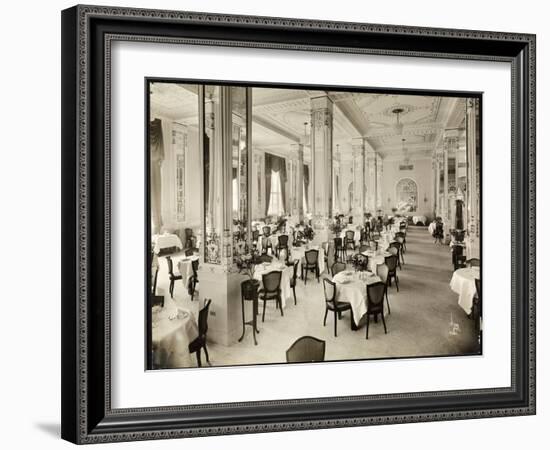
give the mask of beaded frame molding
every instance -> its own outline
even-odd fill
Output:
[[[535,35],[524,34],[294,19],[78,5],[62,12],[62,437],[77,444],[338,427],[535,414]],[[110,308],[110,49],[115,40],[275,49],[509,62],[512,75],[512,192],[512,293],[511,386],[501,388],[340,397],[129,409],[112,409],[111,403]]]

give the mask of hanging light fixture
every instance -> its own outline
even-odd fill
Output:
[[[404,112],[404,108],[397,107],[392,110],[392,113],[396,114],[396,123],[393,127],[396,134],[402,134],[403,130],[403,125],[400,121],[400,120],[399,116]]]
[[[408,150],[405,146],[405,141],[406,141],[403,137],[402,140],[402,146],[403,160],[402,164],[406,166],[408,166],[410,161],[409,158],[408,154]]]

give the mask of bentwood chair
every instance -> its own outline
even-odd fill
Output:
[[[434,239],[434,243],[438,243],[442,245],[444,236],[443,224],[440,222],[438,222],[434,231],[433,235]]]
[[[401,270],[401,257],[403,256],[401,253],[401,245],[399,242],[395,241],[390,243],[390,248],[394,248],[397,249],[397,264]]]
[[[377,274],[378,276],[384,284],[385,286],[385,292],[384,292],[387,304],[388,310],[388,314],[391,314],[391,312],[388,295],[388,275],[389,271],[388,267],[385,263],[377,266]]]
[[[337,323],[341,313],[351,309],[350,303],[346,302],[341,302],[336,300],[336,284],[325,277],[323,280],[324,287],[325,305],[326,306],[324,318],[323,325],[326,326],[326,321],[329,310],[334,313],[334,336],[337,337]]]
[[[302,266],[302,277],[304,280],[304,284],[307,284],[307,276],[309,271],[314,272],[319,283],[319,266],[318,259],[319,251],[315,249],[310,249],[305,252],[305,262]]]
[[[276,249],[277,257],[281,256],[280,255],[281,250],[286,250],[286,254],[288,259],[289,249],[288,245],[289,237],[290,236],[282,234],[284,235],[278,235],[278,244]]]
[[[344,242],[344,250],[347,258],[347,250],[352,249],[350,250],[355,251],[355,242],[354,238],[355,236],[355,232],[351,230],[347,230],[345,233]]]
[[[290,280],[290,286],[292,289],[294,298],[295,306],[297,303],[296,294],[295,290],[297,281],[297,274],[299,262],[299,260],[298,259],[293,261],[293,274],[291,279]]]
[[[259,291],[259,299],[263,301],[262,323],[265,319],[266,302],[274,300],[276,303],[276,308],[280,308],[281,316],[284,316],[282,305],[281,293],[280,284],[281,284],[282,272],[280,271],[273,271],[262,275],[263,287]]]
[[[402,243],[402,249],[403,253],[406,253],[407,250],[406,245],[406,233],[402,231],[400,231],[395,233],[395,238],[397,241]],[[398,238],[402,238],[402,242],[398,239]]]
[[[173,262],[170,256],[166,256],[167,263],[168,267],[169,281],[170,279],[169,290],[170,294],[173,299],[173,296],[175,281],[182,280],[182,275],[180,274],[175,274],[173,270]]]
[[[366,339],[368,339],[369,330],[370,316],[374,316],[375,320],[379,314],[382,319],[385,334],[387,334],[387,330],[384,315],[384,302],[385,284],[382,282],[377,282],[372,284],[367,285],[367,312],[366,335]]]
[[[196,288],[196,284],[199,282],[198,277],[198,273],[199,261],[198,259],[191,262],[192,266],[192,275],[189,281],[189,287],[188,285],[189,293],[191,296],[191,301],[193,301]]]
[[[467,266],[470,267],[479,267],[480,265],[480,260],[477,258],[472,258],[465,261]]]
[[[325,341],[309,336],[303,336],[296,340],[286,351],[286,359],[288,363],[305,362],[322,362],[325,358],[325,348],[326,344]]]
[[[396,284],[397,292],[399,292],[398,278],[396,269],[397,269],[398,260],[398,256],[396,255],[391,255],[386,257],[385,258],[385,264],[388,268],[388,272],[387,279],[388,286],[391,286],[391,280],[394,279]]]
[[[206,357],[207,362],[209,363],[209,356],[206,344],[207,338],[208,324],[208,320],[209,308],[211,303],[211,299],[207,299],[203,308],[199,311],[198,326],[199,336],[195,340],[190,343],[188,348],[190,353],[196,353],[197,362],[199,367],[201,367],[201,349],[203,349]]]
[[[331,268],[332,275],[333,277],[337,274],[345,270],[346,270],[346,264],[338,261],[334,263]]]
[[[253,230],[252,233],[252,243],[256,246],[259,238],[259,230]]]
[[[345,251],[343,243],[343,239],[341,237],[338,237],[334,238],[334,243],[335,253],[336,259],[342,260],[342,262],[345,258]]]
[[[158,277],[159,269],[158,264],[155,269],[151,291],[151,293],[150,300],[151,298],[150,306],[154,306],[158,304],[162,306],[163,308],[164,304],[164,296],[158,296],[156,295],[156,291],[158,279]]]

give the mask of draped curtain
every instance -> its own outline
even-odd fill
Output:
[[[286,202],[286,183],[287,179],[286,162],[284,158],[266,153],[265,156],[265,167],[266,189],[266,217],[270,209],[272,184],[272,172],[278,174],[280,181],[281,191],[280,191],[282,207],[284,211],[287,211]]]
[[[309,172],[309,166],[305,164],[303,166],[303,171],[304,193],[304,207],[305,211],[309,211],[309,185],[310,181]]]
[[[162,130],[162,123],[160,119],[155,119],[149,123],[150,165],[150,184],[151,206],[152,234],[160,234],[162,227],[161,199],[162,189],[161,165],[164,158],[164,142]]]

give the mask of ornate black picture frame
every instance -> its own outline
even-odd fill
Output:
[[[535,414],[535,35],[290,19],[90,6],[76,6],[62,12],[62,438],[79,444],[90,443],[322,428]],[[111,403],[110,304],[110,109],[110,51],[112,42],[117,40],[329,52],[370,54],[506,62],[511,63],[512,135],[512,287],[511,386],[502,388],[374,395],[185,406],[113,409]]]

